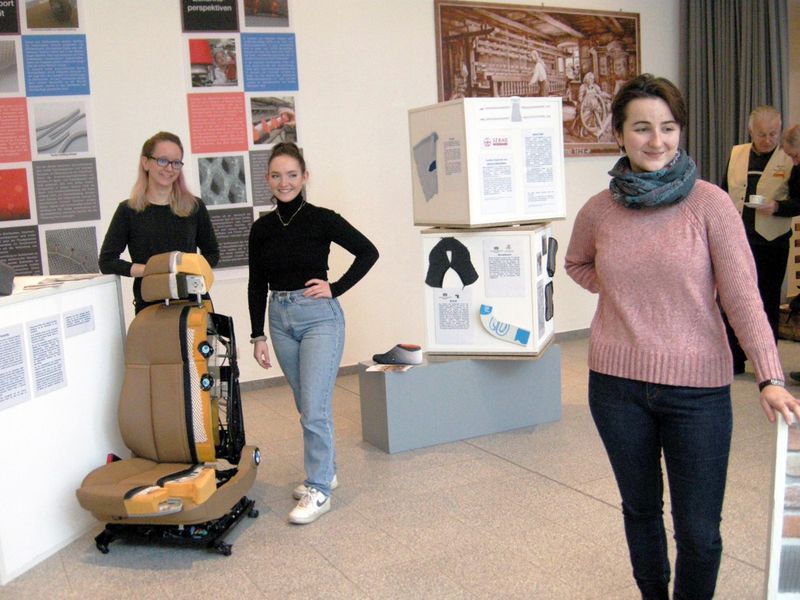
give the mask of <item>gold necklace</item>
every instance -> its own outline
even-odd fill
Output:
[[[284,227],[288,227],[288,226],[303,207],[305,204],[304,198],[299,208],[292,215],[285,223],[280,214],[278,206],[276,206],[275,211],[277,215],[279,220]]]

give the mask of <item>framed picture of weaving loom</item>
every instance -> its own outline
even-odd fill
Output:
[[[564,148],[565,156],[620,154],[612,133],[610,104],[613,95],[630,78],[640,73],[640,22],[638,13],[617,12],[445,0],[435,0],[438,95],[439,102],[467,97],[507,97],[518,96],[561,97],[563,106]]]

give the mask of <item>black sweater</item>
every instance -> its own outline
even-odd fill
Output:
[[[149,205],[141,212],[137,212],[130,208],[127,200],[119,204],[113,217],[101,248],[98,262],[102,273],[130,276],[130,270],[133,263],[145,264],[150,257],[165,252],[179,251],[194,253],[199,248],[205,258],[213,268],[219,260],[219,248],[207,209],[199,198],[198,206],[194,213],[186,217],[180,217],[174,214],[169,206]],[[140,307],[146,304],[141,297],[141,278],[135,278],[133,288],[136,305]],[[120,256],[127,246],[132,261],[123,260]]]
[[[253,338],[264,335],[264,321],[268,290],[290,291],[304,288],[307,281],[313,278],[327,280],[328,260],[330,245],[333,241],[356,257],[341,279],[330,284],[333,297],[340,296],[357,283],[370,269],[379,257],[378,250],[368,239],[336,212],[304,202],[301,194],[290,203],[282,203],[272,212],[259,218],[252,226],[249,238],[249,267],[248,300]],[[277,209],[284,223],[290,223],[285,227],[278,218]]]

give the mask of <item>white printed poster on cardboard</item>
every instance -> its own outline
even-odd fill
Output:
[[[473,345],[474,332],[471,321],[471,289],[466,288],[439,288],[434,290],[433,298],[434,306],[435,336],[437,344],[444,345]]]
[[[478,109],[478,118],[480,153],[481,213],[486,215],[515,211],[518,196],[523,195],[522,210],[524,214],[533,215],[545,214],[549,211],[557,211],[561,194],[562,178],[560,170],[563,159],[563,151],[558,133],[562,126],[560,112],[557,106],[551,103],[542,103],[534,99],[513,97],[504,105],[487,105]]]
[[[30,392],[28,386],[27,367],[24,349],[24,337],[22,325],[16,325],[0,330],[0,385],[0,411],[30,399]]]
[[[484,275],[485,294],[487,298],[512,297],[526,297],[526,285],[524,275],[527,264],[525,253],[526,245],[526,240],[520,237],[505,236],[496,238],[483,239]]]
[[[482,182],[481,209],[482,214],[495,214],[513,211],[514,205],[513,156],[508,146],[509,140],[508,135],[485,136],[481,158],[481,178]]]
[[[40,396],[67,386],[66,377],[63,334],[61,328],[61,320],[59,316],[53,316],[26,323],[29,342],[29,350],[31,358],[34,396]]]
[[[525,197],[524,210],[526,214],[538,214],[556,209],[558,205],[558,191],[556,185],[554,157],[554,137],[551,129],[540,129],[523,131],[523,137],[525,156]]]

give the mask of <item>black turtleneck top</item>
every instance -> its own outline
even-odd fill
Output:
[[[111,221],[99,254],[99,265],[101,273],[129,276],[133,263],[146,264],[150,257],[166,252],[178,251],[194,253],[199,249],[212,268],[218,263],[220,255],[218,244],[207,208],[201,199],[197,199],[197,209],[188,217],[179,217],[167,206],[150,204],[140,213],[129,207],[128,199],[119,204]],[[141,278],[134,278],[133,291],[137,312],[149,304],[141,298]],[[127,246],[131,261],[120,258]]]
[[[338,297],[355,285],[370,269],[379,257],[378,250],[368,239],[336,212],[306,203],[301,195],[287,203],[279,202],[275,210],[259,218],[252,226],[249,238],[249,267],[248,300],[252,331],[251,337],[263,336],[267,295],[269,290],[288,291],[304,288],[307,281],[314,278],[327,280],[328,259],[332,241],[356,257],[341,279],[329,284],[333,297]]]

